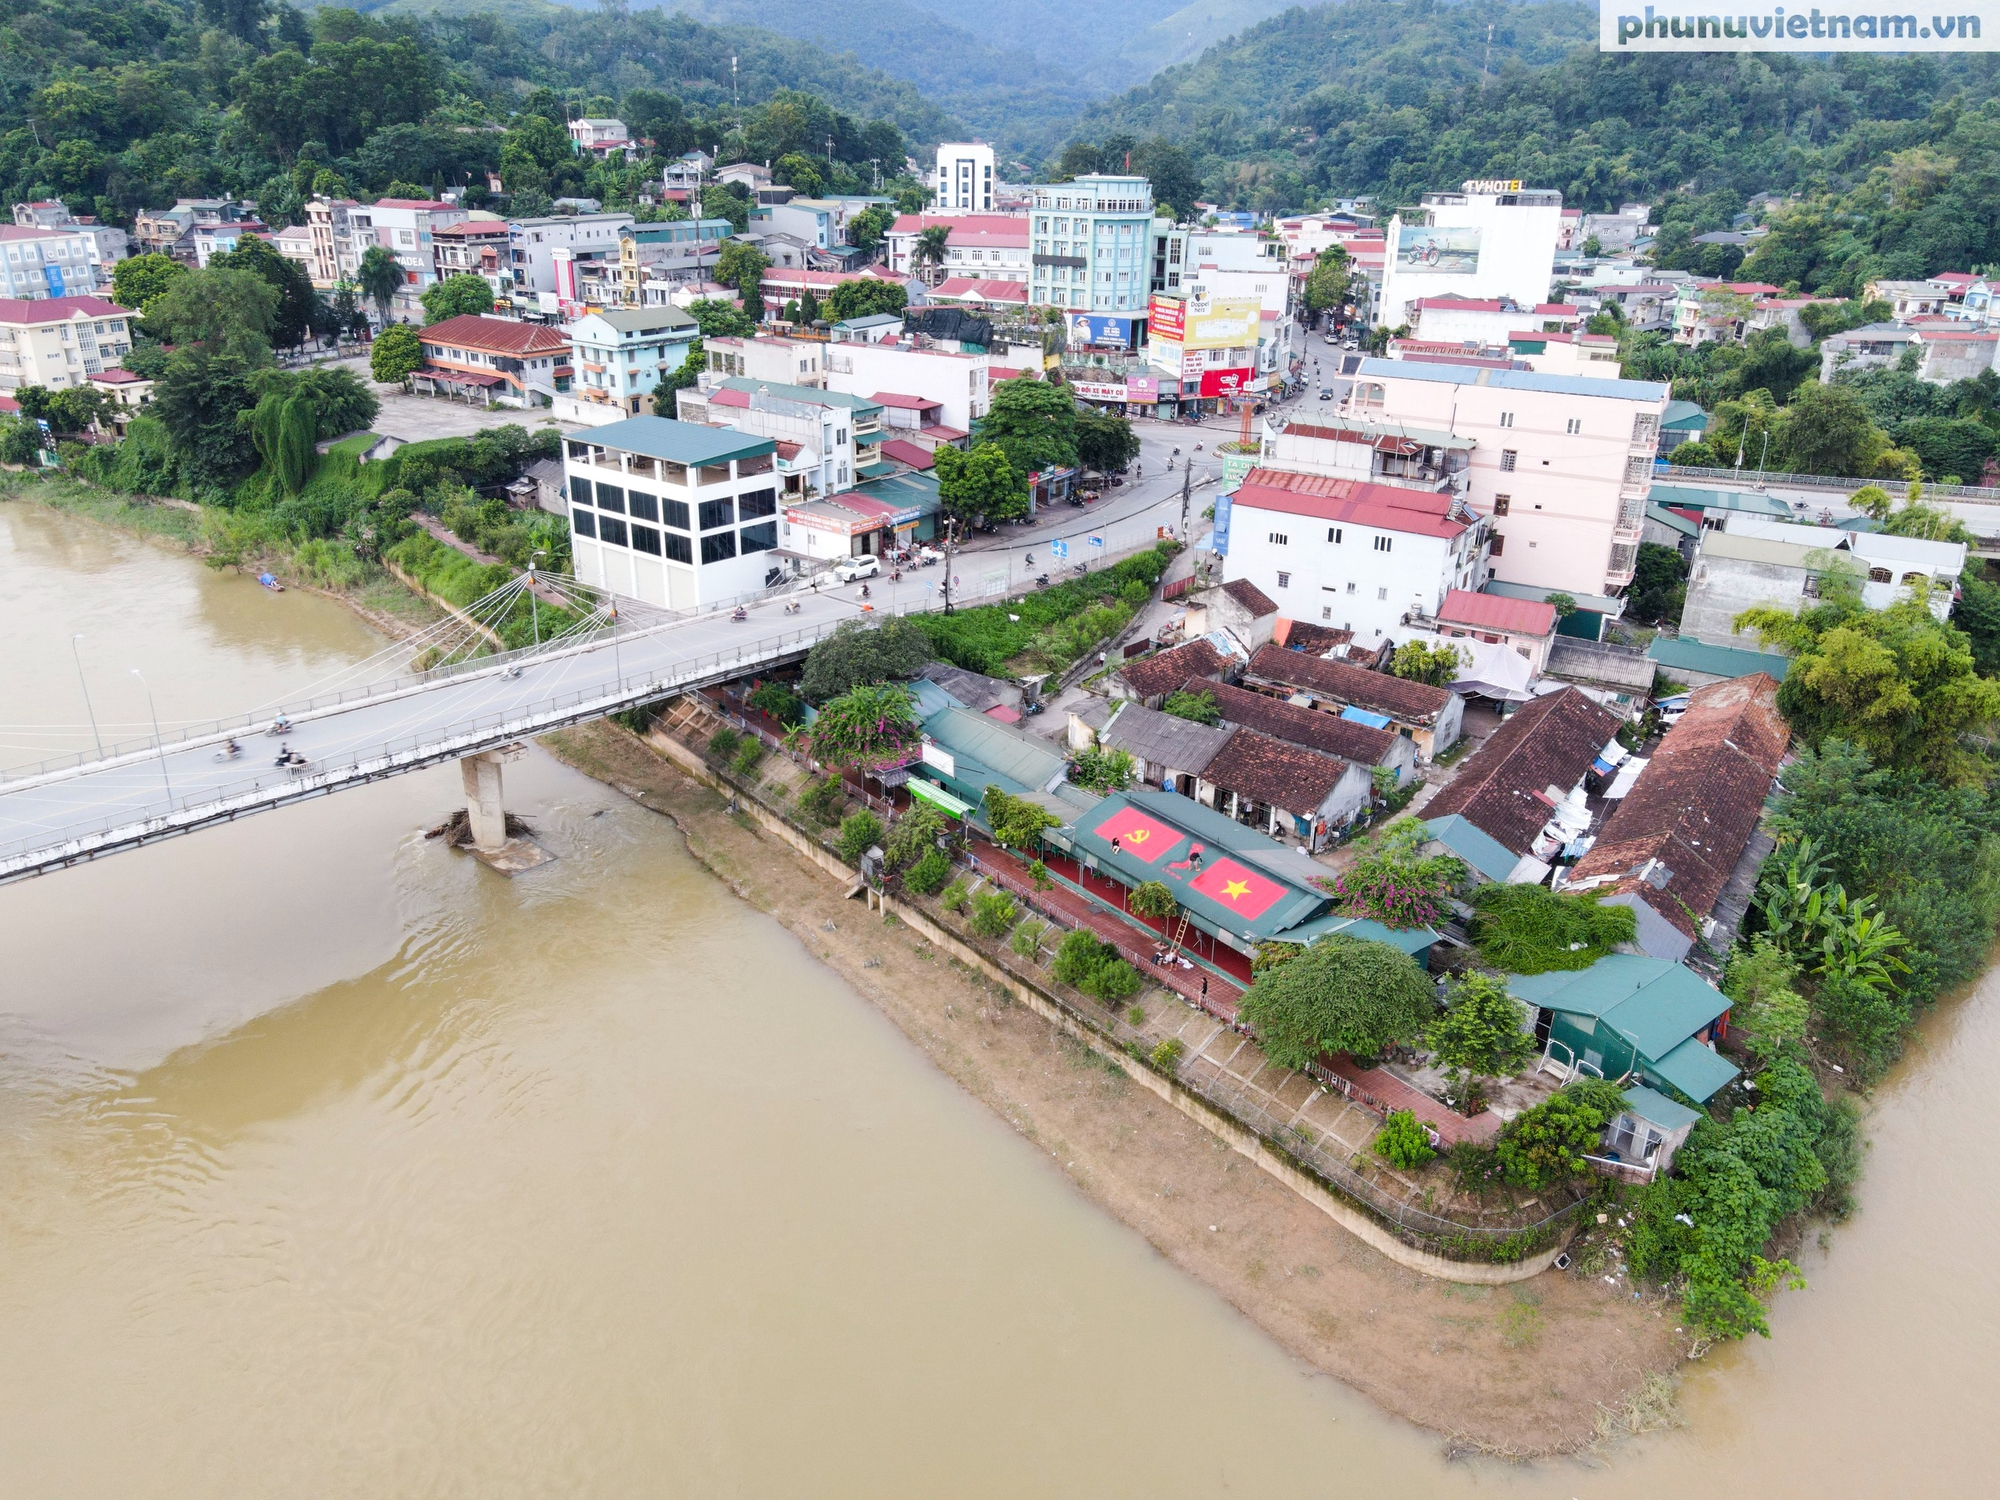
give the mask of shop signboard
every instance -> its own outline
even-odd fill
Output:
[[[1150,334],[1156,340],[1180,342],[1184,336],[1185,299],[1155,296],[1150,299],[1148,318]]]
[[[1127,393],[1129,382],[1107,383],[1071,381],[1070,386],[1077,396],[1090,400],[1125,402],[1128,398]]]
[[[1204,398],[1215,398],[1240,394],[1247,389],[1255,374],[1254,370],[1249,368],[1208,369],[1201,373],[1200,395]]]
[[[1150,376],[1128,376],[1125,381],[1126,399],[1130,402],[1145,404],[1157,403],[1160,393],[1160,382],[1158,377]]]

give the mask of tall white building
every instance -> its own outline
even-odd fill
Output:
[[[1030,304],[1070,309],[1067,332],[1071,347],[1107,345],[1130,348],[1138,343],[1136,326],[1145,316],[1151,281],[1153,205],[1149,179],[1129,174],[1090,174],[1065,183],[1032,187]]]
[[[1377,325],[1394,328],[1413,321],[1409,306],[1422,299],[1454,295],[1474,299],[1506,298],[1523,307],[1536,307],[1548,298],[1562,211],[1560,191],[1524,189],[1518,181],[1470,180],[1457,192],[1425,194],[1420,207],[1390,219],[1383,285],[1376,312]]]
[[[943,143],[937,151],[935,212],[941,214],[993,213],[995,208],[995,159],[993,147],[982,143]]]
[[[9,225],[0,227],[0,296],[31,300],[92,295],[100,286],[97,267],[93,263],[94,245],[77,227],[54,229]],[[102,284],[108,289],[111,268],[105,266]]]

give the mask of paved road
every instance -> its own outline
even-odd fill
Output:
[[[274,765],[281,740],[262,734],[272,711],[172,737],[163,750],[148,743],[113,747],[108,757],[0,782],[0,881],[39,872],[53,860],[70,862],[473,753],[647,700],[674,686],[686,687],[796,654],[835,625],[862,612],[853,590],[799,599],[799,614],[786,615],[779,601],[754,606],[744,623],[725,612],[683,619],[591,644],[524,657],[518,676],[509,676],[510,660],[495,657],[427,683],[412,679],[348,688],[346,703],[329,697],[286,706],[296,725],[281,741],[310,760],[304,775]],[[229,732],[239,735],[240,759],[218,759],[221,742]]]

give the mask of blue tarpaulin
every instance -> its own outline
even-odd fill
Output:
[[[1377,728],[1389,728],[1393,721],[1387,716],[1366,711],[1351,705],[1343,708],[1340,718]]]

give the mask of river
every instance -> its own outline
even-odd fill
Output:
[[[1802,1257],[1813,1288],[1779,1300],[1772,1341],[1718,1352],[1688,1379],[1685,1429],[1624,1444],[1599,1463],[1447,1463],[1439,1442],[1285,1356],[1240,1316],[1095,1207],[1042,1155],[941,1075],[863,999],[693,863],[669,825],[539,753],[509,770],[510,805],[532,817],[559,861],[511,883],[420,837],[461,799],[454,768],[415,775],[0,890],[0,1495],[1204,1495],[1291,1492],[1437,1497],[1880,1496],[1984,1492],[1984,1411],[2000,1365],[2000,1282],[1984,1269],[2000,1240],[2000,1124],[1979,1080],[2000,1073],[2000,1025],[1987,990],[1938,1013],[1876,1104],[1860,1214]],[[382,644],[339,605],[296,591],[278,596],[149,544],[16,504],[0,504],[0,595],[9,602],[0,720],[64,727],[53,738],[4,730],[5,762],[89,742],[72,634],[101,725],[143,733],[149,684],[162,721],[191,720],[270,698]]]

